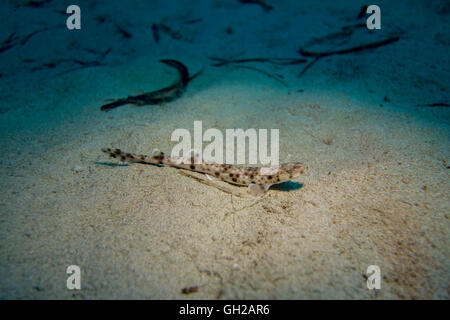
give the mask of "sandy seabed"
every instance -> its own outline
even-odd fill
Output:
[[[193,51],[169,55],[187,64],[192,73],[205,66],[203,73],[191,83],[182,98],[162,106],[122,107],[105,114],[99,110],[105,99],[156,89],[173,81],[176,73],[156,61],[172,53],[176,44],[166,44],[150,57],[137,55],[124,62],[112,63],[124,58],[118,53],[107,66],[84,69],[56,77],[46,76],[46,72],[3,76],[1,82],[0,230],[0,297],[4,299],[95,299],[415,299],[449,299],[449,187],[450,134],[448,109],[416,107],[427,99],[448,98],[449,70],[437,70],[431,66],[417,75],[410,64],[420,65],[417,42],[425,31],[434,32],[433,25],[424,30],[415,29],[396,47],[386,47],[383,58],[375,51],[359,56],[357,67],[353,55],[319,62],[301,79],[297,78],[298,70],[284,69],[286,86],[263,74],[243,69],[209,67],[205,56]],[[308,171],[289,184],[273,189],[257,204],[231,215],[227,213],[253,202],[253,197],[237,198],[181,174],[175,169],[135,164],[127,166],[107,166],[111,161],[99,150],[104,147],[118,147],[129,152],[149,154],[155,147],[168,153],[174,145],[169,136],[177,127],[193,131],[194,120],[201,120],[204,128],[280,128],[280,157],[282,161],[299,161],[308,165]],[[66,288],[66,267],[74,264],[80,266],[82,290],[72,292]],[[368,290],[366,268],[378,264],[382,273],[381,290]],[[448,61],[447,45],[432,43],[437,61]],[[182,288],[199,287],[197,292],[185,296]],[[376,56],[378,64],[369,65]],[[441,80],[430,80],[433,74]]]

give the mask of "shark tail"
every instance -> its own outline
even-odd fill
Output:
[[[141,155],[134,154],[125,152],[119,149],[103,148],[102,151],[107,154],[112,158],[116,158],[124,162],[138,163],[142,163],[156,165],[163,165],[164,155],[162,152],[155,153],[153,156]]]

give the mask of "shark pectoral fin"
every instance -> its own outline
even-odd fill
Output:
[[[262,185],[256,184],[249,184],[248,187],[248,191],[251,195],[258,196],[263,194],[267,191],[265,189]]]
[[[214,181],[218,181],[222,179],[220,179],[215,177],[208,174],[205,174],[208,179],[209,180]]]
[[[157,157],[165,154],[158,149],[153,149],[152,152],[152,157]]]
[[[197,159],[198,160],[200,155],[199,154],[195,149],[190,149],[189,153],[188,151],[189,160],[192,162],[197,163]]]

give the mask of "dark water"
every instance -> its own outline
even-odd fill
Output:
[[[77,1],[72,9],[64,1],[11,0],[0,3],[0,130],[1,162],[0,297],[5,299],[76,298],[185,298],[180,287],[201,282],[203,286],[191,295],[197,299],[282,298],[394,299],[403,298],[448,299],[448,222],[450,68],[450,3],[446,1],[377,1],[377,7],[368,13],[363,1],[183,1]],[[195,194],[190,180],[180,182],[166,171],[151,171],[147,180],[174,188],[151,196],[132,186],[143,182],[138,176],[129,178],[134,166],[112,163],[99,150],[103,147],[121,147],[134,152],[150,153],[153,148],[171,151],[170,133],[177,128],[192,129],[194,120],[202,120],[205,128],[275,128],[280,130],[280,161],[300,161],[308,163],[309,172],[306,178],[274,187],[267,203],[253,210],[291,221],[288,228],[281,221],[246,220],[233,231],[219,219],[207,222],[216,226],[184,225],[182,217],[159,221],[161,227],[147,226],[149,218],[186,210],[192,222],[230,204],[227,197]],[[186,258],[188,249],[175,245],[202,231],[206,232],[191,244],[208,265],[183,271],[171,266]],[[379,296],[368,290],[360,275],[370,264],[380,264],[385,276]],[[88,277],[76,295],[65,287],[65,268],[71,264],[79,265]],[[346,266],[338,272],[339,284],[351,281],[345,293],[324,280],[331,276],[329,270],[320,266],[335,263]],[[216,270],[222,276],[222,288],[213,277],[204,278],[201,269]],[[277,269],[288,282],[274,287],[270,272]],[[217,256],[235,255],[227,267],[213,259],[210,251]],[[235,264],[250,275],[247,280],[229,271]],[[303,233],[309,241],[280,240],[279,233],[298,238]],[[260,235],[276,239],[274,249],[267,249]],[[253,243],[247,257],[239,247],[239,243]],[[211,241],[226,233],[230,246]],[[303,229],[305,215],[312,219],[310,229]],[[158,241],[169,243],[163,254]],[[269,201],[285,201],[280,207]],[[292,260],[286,252],[298,252]],[[274,266],[286,266],[284,274]],[[300,270],[314,270],[307,274],[296,273]],[[99,243],[106,251],[97,253]],[[154,200],[168,196],[171,200]]]

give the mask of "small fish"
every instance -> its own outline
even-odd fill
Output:
[[[188,287],[182,288],[181,293],[184,294],[189,294],[198,292],[198,286],[191,286],[193,287]]]
[[[153,23],[152,26],[152,32],[153,38],[156,43],[158,43],[160,40],[159,28],[157,24]]]
[[[450,107],[450,104],[448,103],[442,102],[438,102],[440,103],[434,103],[422,105],[418,105],[418,106],[433,107]]]
[[[160,31],[161,31],[167,34],[173,39],[178,40],[182,39],[181,30],[175,30],[169,26],[163,23],[159,23],[158,26]]]
[[[163,59],[158,61],[175,68],[179,73],[179,80],[174,84],[165,88],[135,96],[129,96],[126,98],[119,99],[102,106],[101,110],[106,112],[123,105],[130,104],[139,106],[148,105],[153,105],[171,101],[180,97],[187,86],[187,84],[200,74],[199,72],[190,77],[187,67],[179,61],[170,59]]]
[[[23,5],[22,6],[26,7],[26,6],[35,8],[39,8],[51,2],[53,0],[31,0],[29,1]]]
[[[149,164],[160,166],[168,166],[188,170],[205,174],[218,180],[221,180],[234,185],[247,186],[250,193],[254,195],[263,194],[273,185],[287,181],[304,173],[307,169],[306,165],[297,162],[287,163],[283,164],[277,168],[270,169],[255,167],[241,167],[225,164],[219,164],[207,162],[196,163],[198,159],[194,154],[190,159],[166,156],[163,152],[155,152],[152,156],[142,155],[138,155],[124,152],[118,149],[105,148],[101,150],[113,158],[117,158],[125,162]]]
[[[357,19],[360,19],[366,16],[367,12],[368,5],[363,5],[360,10],[359,15],[358,13]]]
[[[266,11],[271,11],[273,8],[274,7],[261,0],[239,0],[239,2],[246,4],[256,4],[260,6]]]
[[[132,38],[132,34],[128,31],[116,23],[115,26],[118,32],[121,36],[124,39],[128,39]]]

